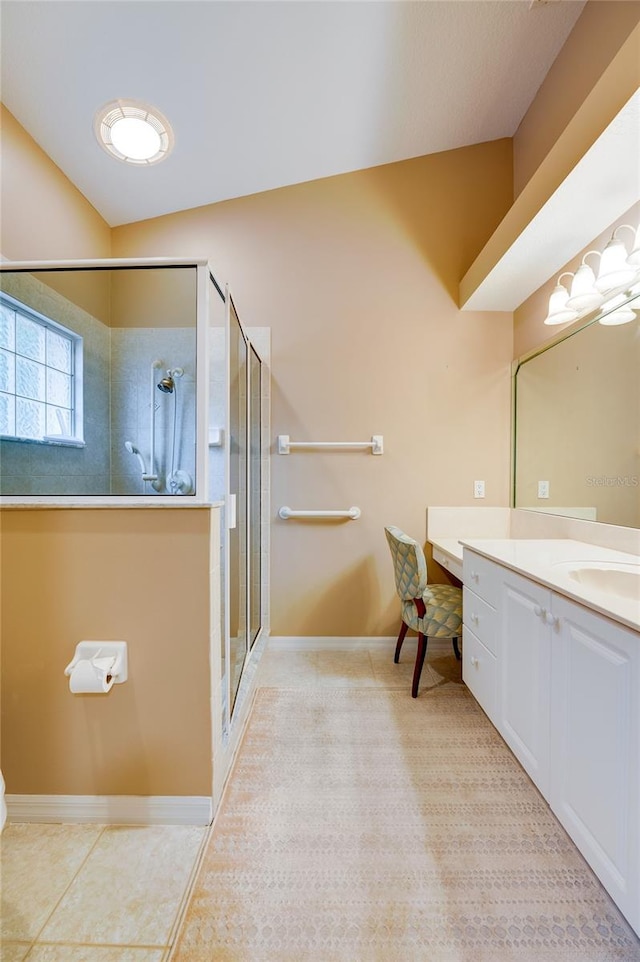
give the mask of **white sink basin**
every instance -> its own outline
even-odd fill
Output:
[[[632,562],[576,561],[556,562],[552,567],[564,569],[570,579],[585,587],[623,598],[640,600],[640,565]]]

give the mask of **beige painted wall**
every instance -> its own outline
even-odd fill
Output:
[[[0,137],[1,159],[0,194],[0,252],[4,258],[13,261],[30,261],[103,258],[111,256],[111,229],[89,202],[42,150],[6,108],[0,103]],[[89,275],[50,274],[40,275],[41,280],[105,323],[109,323],[109,275],[102,278]]]
[[[473,479],[485,479],[488,505],[507,504],[509,468],[509,367],[512,354],[512,315],[459,313],[455,303],[459,278],[503,215],[511,199],[511,144],[503,140],[295,186],[118,228],[113,231],[113,255],[208,255],[219,280],[230,282],[244,324],[272,327],[272,439],[282,432],[298,440],[368,439],[374,432],[384,434],[385,454],[378,458],[362,452],[311,452],[272,457],[272,634],[277,635],[387,635],[395,632],[398,613],[383,526],[393,522],[424,541],[427,504],[472,504]],[[276,512],[284,503],[296,508],[362,507],[362,519],[349,523],[282,522]]]
[[[212,794],[209,662],[209,510],[194,509],[4,510],[2,520],[2,769],[9,793],[78,794],[208,795]],[[114,687],[108,695],[72,695],[63,672],[80,640],[127,640],[129,651],[129,681]]]
[[[180,267],[149,270],[115,270],[110,272],[111,284],[111,326],[121,328],[167,328],[196,327],[196,268]]]
[[[569,122],[640,21],[640,0],[589,0],[532,102],[513,139],[514,165],[514,197],[519,195]],[[634,42],[636,63],[640,62],[640,39]]]
[[[2,176],[0,180],[0,200],[2,215],[0,230],[0,249],[5,258],[12,260],[34,260],[80,258],[84,259],[110,256],[111,241],[110,228],[94,208],[34,141],[4,106],[0,105],[2,148]]]

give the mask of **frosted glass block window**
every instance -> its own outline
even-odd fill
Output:
[[[16,329],[15,336],[16,348],[15,346],[16,353],[28,358],[34,359],[40,362],[44,363],[45,359],[45,342],[46,338],[45,329],[38,323],[29,319],[16,311]]]
[[[82,442],[81,390],[82,338],[51,319],[42,315],[8,295],[0,292],[0,435],[9,438],[50,442]]]

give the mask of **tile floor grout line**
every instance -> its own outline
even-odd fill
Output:
[[[58,900],[56,902],[53,908],[49,913],[34,939],[28,954],[30,954],[38,941],[40,936],[49,922],[74,882],[80,872],[84,867],[87,861],[105,832],[107,826],[103,825],[95,840]]]
[[[170,946],[166,943],[124,943],[102,942],[79,942],[61,941],[41,940],[31,946],[30,951],[34,948],[44,946],[97,949],[118,949],[123,950],[130,949],[150,951],[165,952]]]
[[[28,962],[28,957],[35,943],[27,940],[15,939],[4,940],[4,943],[0,938],[0,951],[3,945],[8,945],[27,946],[27,951],[23,958],[23,962]]]

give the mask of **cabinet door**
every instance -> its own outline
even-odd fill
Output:
[[[499,730],[507,743],[544,796],[548,797],[549,767],[550,663],[551,628],[547,622],[551,596],[549,591],[523,577],[508,571],[504,573],[501,606],[501,626],[498,655],[499,669]]]
[[[589,863],[636,930],[640,929],[640,785],[640,712],[638,704],[640,689],[640,639],[637,634],[563,598],[554,595],[553,612],[558,618],[559,633],[553,637],[553,662],[551,776],[551,807]]]

